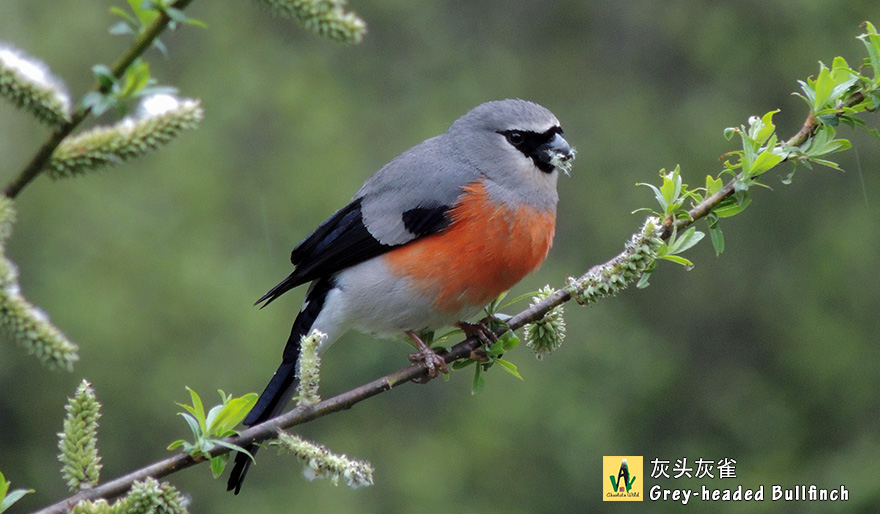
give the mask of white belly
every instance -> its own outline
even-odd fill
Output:
[[[434,297],[419,291],[404,278],[398,278],[389,272],[382,258],[378,257],[344,270],[336,276],[336,287],[328,294],[321,312],[312,327],[329,335],[321,349],[322,353],[347,330],[352,328],[362,332],[388,338],[402,336],[405,331],[435,330],[475,316],[483,306],[468,306],[460,311],[451,313],[439,311],[433,307]]]

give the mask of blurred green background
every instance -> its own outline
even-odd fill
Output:
[[[18,199],[19,220],[7,252],[20,267],[22,288],[82,349],[74,373],[50,372],[9,342],[0,342],[0,470],[19,487],[36,488],[11,511],[25,512],[66,497],[55,456],[64,403],[84,376],[93,382],[103,407],[99,445],[106,480],[168,455],[165,445],[190,433],[177,413],[189,385],[215,404],[217,388],[237,395],[261,390],[274,370],[303,292],[295,291],[261,312],[252,302],[289,272],[288,252],[310,230],[348,200],[364,179],[400,151],[444,130],[457,117],[485,100],[520,96],[553,109],[579,153],[571,178],[561,178],[557,241],[541,271],[517,286],[516,293],[555,284],[617,254],[643,218],[630,211],[654,204],[652,193],[635,182],[657,182],[657,170],[681,164],[686,181],[696,185],[719,170],[718,156],[734,148],[721,131],[775,108],[781,135],[794,134],[806,114],[796,83],[839,54],[855,65],[866,55],[857,37],[864,19],[880,23],[876,0],[551,2],[354,0],[351,6],[369,25],[364,43],[350,47],[319,39],[287,20],[270,17],[253,2],[193,2],[188,14],[206,22],[208,30],[186,27],[163,37],[171,58],[149,53],[153,76],[202,101],[207,118],[162,152],[81,179],[55,182],[41,176]],[[876,512],[880,504],[880,379],[878,250],[880,246],[880,140],[843,128],[857,149],[838,158],[846,172],[801,169],[789,187],[773,172],[744,214],[723,224],[728,250],[718,259],[707,241],[690,252],[694,270],[662,264],[647,290],[633,290],[589,308],[567,306],[568,340],[558,352],[539,362],[523,349],[508,356],[519,366],[524,382],[495,370],[481,395],[470,395],[470,370],[421,386],[406,386],[300,429],[304,435],[376,466],[375,486],[354,491],[324,481],[306,482],[295,459],[263,451],[240,496],[234,498],[202,465],[169,478],[192,498],[191,512],[659,512],[683,510],[679,503],[603,504],[602,455],[643,455],[646,459],[736,459],[737,479],[704,482],[714,488],[809,484],[850,489],[850,501],[836,505],[771,502],[687,506],[724,512]],[[77,98],[92,83],[91,65],[115,60],[129,40],[108,35],[109,8],[122,0],[1,1],[0,38],[46,61]],[[324,358],[322,393],[327,397],[406,365],[407,345],[349,333]],[[0,107],[0,182],[14,177],[48,134],[45,128],[4,102]],[[699,488],[700,480],[653,480],[645,475],[645,486]]]

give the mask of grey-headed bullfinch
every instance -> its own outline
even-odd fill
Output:
[[[302,337],[317,329],[327,335],[318,352],[323,352],[349,328],[381,336],[408,335],[420,349],[418,356],[433,377],[446,365],[416,334],[451,325],[468,326],[463,322],[542,264],[550,248],[555,230],[558,174],[569,169],[574,155],[555,116],[542,106],[521,99],[485,102],[458,119],[444,133],[416,145],[389,162],[364,183],[350,203],[328,218],[292,251],[293,272],[256,302],[265,306],[293,287],[310,283],[304,305],[296,317],[283,354],[283,361],[243,424],[251,426],[279,415],[297,388],[296,367]],[[238,453],[227,486],[238,494],[251,460],[246,454]]]

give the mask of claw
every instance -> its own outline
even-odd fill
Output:
[[[426,344],[412,331],[405,332],[413,341],[416,345],[419,351],[409,355],[409,360],[414,363],[420,363],[424,365],[428,372],[428,376],[422,379],[416,379],[415,382],[420,383],[425,383],[432,379],[437,377],[440,372],[447,374],[449,373],[445,360],[435,352]]]
[[[498,341],[498,336],[488,327],[487,322],[491,321],[495,318],[488,317],[476,323],[461,321],[455,324],[456,327],[462,330],[467,338],[476,337],[483,343],[488,346],[490,346]]]

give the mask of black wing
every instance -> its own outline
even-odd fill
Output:
[[[362,198],[357,198],[325,221],[292,251],[291,260],[295,267],[294,271],[285,279],[260,298],[256,303],[265,306],[287,291],[300,285],[332,274],[380,255],[400,245],[389,245],[380,243],[369,231],[364,223],[361,205]],[[447,227],[451,222],[448,216],[451,206],[416,207],[402,213],[402,221],[408,232],[412,233],[413,237],[410,241],[439,231]]]

